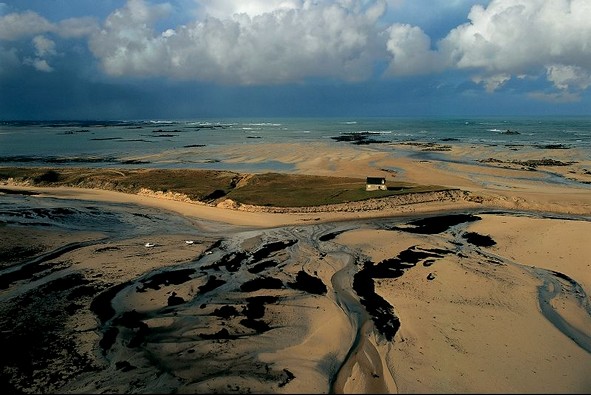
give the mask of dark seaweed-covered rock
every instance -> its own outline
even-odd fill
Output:
[[[103,336],[99,342],[99,346],[101,347],[103,354],[107,354],[105,353],[112,347],[116,340],[116,338],[119,333],[119,329],[116,327],[110,327],[104,332]]]
[[[301,290],[310,293],[314,294],[323,295],[327,293],[327,288],[320,278],[313,276],[302,270],[298,272],[295,282],[287,283],[290,288]]]
[[[262,320],[258,320],[247,318],[240,321],[241,324],[246,327],[254,330],[258,333],[263,333],[270,330],[270,326],[265,322]]]
[[[127,361],[117,361],[115,365],[117,370],[121,370],[123,372],[127,372],[135,369],[138,368],[132,365]]]
[[[336,231],[334,232],[328,233],[320,236],[319,239],[321,241],[328,241],[333,239],[345,231]]]
[[[397,258],[389,258],[383,260],[377,264],[371,267],[368,267],[367,269],[372,278],[396,278],[401,276],[404,274],[404,270],[416,265],[413,263],[409,263],[403,262]]]
[[[279,241],[266,244],[258,250],[252,254],[252,258],[255,262],[268,257],[273,253],[280,251],[289,247],[297,243],[296,238],[291,240]]]
[[[223,256],[219,261],[202,267],[203,270],[212,269],[216,270],[220,270],[220,268],[225,267],[228,271],[233,272],[238,271],[244,261],[245,261],[251,256],[247,253],[242,251],[238,251],[236,252],[232,252]]]
[[[496,244],[496,242],[488,235],[482,235],[475,232],[466,232],[461,236],[465,239],[470,243],[477,246],[486,247],[492,246]]]
[[[342,133],[338,136],[331,137],[331,139],[341,142],[349,142],[356,145],[365,145],[373,143],[386,143],[390,141],[378,140],[371,138],[372,134],[373,135],[377,133],[365,132],[345,132],[347,133]]]
[[[446,231],[451,227],[463,223],[476,221],[481,219],[480,217],[470,214],[452,214],[440,216],[424,218],[408,222],[406,227],[393,227],[390,229],[412,233],[427,234],[437,234]]]
[[[225,284],[227,282],[224,280],[218,279],[214,276],[213,275],[208,278],[208,279],[207,283],[203,285],[198,287],[200,295],[210,291],[215,289]]]
[[[116,313],[111,304],[111,300],[115,297],[118,292],[127,287],[131,283],[127,282],[113,286],[102,292],[94,298],[90,305],[90,310],[97,315],[102,324],[111,318]]]
[[[143,292],[147,289],[151,289],[158,290],[161,286],[176,285],[182,284],[190,280],[191,280],[191,275],[195,273],[196,269],[181,269],[179,270],[162,272],[153,275],[147,279],[141,281],[143,284],[143,286],[137,286],[137,292]]]
[[[258,319],[263,317],[265,312],[265,304],[276,303],[278,300],[278,298],[274,296],[258,296],[254,297],[246,298],[247,304],[245,308],[244,307],[243,314],[249,319]]]
[[[143,319],[148,317],[144,314],[140,313],[135,310],[131,310],[123,313],[117,318],[112,322],[117,325],[121,325],[128,328],[136,328],[142,325],[141,324]]]
[[[218,317],[227,319],[231,317],[236,316],[239,314],[237,310],[234,306],[226,305],[223,306],[214,310],[210,315]]]
[[[133,336],[128,343],[128,348],[135,348],[145,344],[146,338],[150,332],[148,325],[142,321],[148,316],[135,310],[131,310],[122,314],[113,321],[113,325],[120,325],[133,330]]]
[[[572,148],[568,146],[563,144],[549,144],[545,145],[538,145],[535,147],[542,149],[568,149]]]
[[[130,348],[135,348],[145,344],[147,336],[151,332],[147,324],[143,322],[139,322],[134,332],[134,335],[130,341],[129,341],[127,346]]]
[[[287,369],[284,368],[283,371],[285,375],[285,377],[278,385],[279,387],[283,387],[293,380],[295,377],[295,375]]]
[[[235,337],[235,336],[230,335],[229,332],[226,328],[221,328],[217,333],[211,334],[199,334],[200,337],[204,339],[231,339]]]
[[[450,253],[449,251],[438,249],[437,251],[431,250],[420,250],[415,247],[411,247],[399,253],[398,257],[401,261],[412,264],[415,264],[426,258],[434,257],[435,258],[441,258],[443,253]]]
[[[538,166],[568,166],[577,162],[564,162],[557,160],[545,158],[543,159],[532,159],[524,161],[514,161],[511,163],[517,164],[528,167],[535,168]]]
[[[396,278],[402,276],[405,270],[412,268],[419,262],[428,258],[432,258],[429,263],[424,262],[424,266],[429,266],[435,261],[433,259],[442,258],[444,254],[448,254],[452,253],[451,251],[437,248],[431,249],[420,249],[416,246],[412,246],[407,249],[400,252],[397,257],[385,259],[374,265],[367,268],[373,278]]]
[[[179,305],[185,303],[185,300],[182,298],[177,296],[175,292],[173,292],[169,297],[167,302],[168,306],[174,306]]]
[[[369,261],[364,263],[364,268],[354,275],[353,282],[353,288],[360,298],[360,302],[364,305],[371,317],[377,330],[389,341],[393,340],[400,326],[399,318],[395,315],[393,307],[384,299],[375,292],[375,285],[371,274],[373,263]]]

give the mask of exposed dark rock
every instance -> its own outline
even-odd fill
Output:
[[[90,310],[97,315],[102,324],[111,318],[116,313],[111,304],[111,300],[115,297],[118,292],[127,287],[130,283],[126,282],[114,286],[102,292],[94,298],[90,305]]]
[[[196,269],[181,269],[179,270],[161,272],[153,275],[146,279],[141,281],[143,285],[141,285],[136,288],[137,292],[143,292],[147,289],[151,289],[158,290],[162,286],[177,285],[182,284],[190,280],[191,280],[191,275],[195,273]]]
[[[375,143],[386,143],[390,141],[376,140],[370,137],[377,133],[365,132],[347,132],[337,136],[331,137],[331,139],[341,142],[349,142],[356,145],[365,145]]]
[[[295,375],[287,369],[284,368],[283,371],[285,375],[285,377],[278,385],[279,387],[283,387],[293,380],[295,377]]]
[[[176,294],[174,291],[169,297],[167,303],[168,306],[174,306],[179,305],[185,303],[185,301],[183,298],[176,296]]]
[[[323,295],[327,293],[327,288],[320,278],[312,276],[305,271],[301,270],[297,274],[295,282],[287,283],[290,288],[301,290],[310,293],[319,295]]]
[[[371,316],[376,328],[387,340],[392,341],[400,326],[399,320],[394,313],[393,307],[384,299],[375,292],[375,288],[374,281],[371,274],[373,262],[364,262],[364,268],[354,275],[353,282],[353,287],[367,311]]]
[[[252,254],[252,258],[255,262],[268,257],[272,254],[279,251],[283,250],[297,243],[297,239],[290,240],[280,241],[268,243],[256,251]]]
[[[265,304],[274,303],[278,302],[278,298],[274,296],[258,296],[254,297],[246,298],[247,304],[243,311],[248,319],[256,319],[263,318],[265,310]]]
[[[205,270],[210,269],[220,270],[220,268],[225,267],[228,271],[232,272],[236,272],[241,266],[243,262],[247,260],[251,256],[247,253],[242,251],[238,251],[236,252],[232,252],[223,256],[219,261],[206,266],[201,267]]]
[[[465,239],[470,243],[477,246],[486,247],[492,246],[496,244],[496,242],[489,236],[491,235],[482,235],[475,232],[466,232],[461,236]]]
[[[333,239],[345,231],[336,231],[334,232],[333,232],[321,235],[319,238],[320,241],[328,241]]]
[[[263,333],[270,330],[270,328],[269,324],[268,324],[262,320],[258,320],[247,318],[240,321],[241,324],[246,327],[254,330],[258,333]]]
[[[228,330],[225,328],[221,328],[217,333],[211,334],[206,334],[202,333],[198,335],[204,339],[231,339],[236,337],[231,335],[230,335]]]
[[[424,218],[417,220],[408,222],[406,227],[393,227],[390,229],[412,233],[427,234],[437,234],[446,231],[451,227],[463,223],[476,221],[481,219],[480,217],[470,214],[451,214],[441,216]]]
[[[215,289],[225,284],[227,282],[224,280],[218,279],[214,276],[213,275],[208,278],[208,279],[207,283],[203,285],[198,287],[200,295],[210,291]]]
[[[135,369],[138,368],[132,365],[127,361],[117,361],[115,365],[117,370],[121,370],[123,372],[127,372]]]
[[[248,269],[248,272],[255,274],[259,273],[265,270],[266,269],[277,266],[280,262],[273,260],[268,260],[259,263],[252,267]]]
[[[237,310],[234,306],[227,305],[225,305],[221,307],[214,310],[210,315],[216,316],[222,318],[229,319],[227,318],[233,317],[239,315],[239,314]]]

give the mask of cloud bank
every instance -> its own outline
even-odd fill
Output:
[[[174,23],[175,3],[129,0],[124,6],[113,11],[106,19],[76,18],[53,22],[32,11],[8,13],[0,17],[0,74],[20,64],[47,73],[54,71],[53,60],[61,55],[58,40],[83,40],[103,72],[111,77],[152,77],[211,82],[228,85],[274,85],[323,79],[351,82],[381,79],[385,80],[450,71],[466,73],[466,79],[493,93],[512,80],[546,80],[546,90],[531,92],[530,97],[547,100],[570,100],[591,87],[591,0],[492,0],[485,5],[473,4],[464,23],[454,27],[443,37],[430,37],[421,26],[399,23],[388,23],[387,13],[395,13],[401,1],[367,0],[258,0],[254,1],[222,0],[192,1],[187,22]]]

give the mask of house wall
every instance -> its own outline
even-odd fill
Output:
[[[380,184],[366,184],[366,191],[384,190],[388,190],[387,189],[386,185]]]

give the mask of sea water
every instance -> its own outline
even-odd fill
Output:
[[[284,118],[165,120],[56,121],[0,121],[0,166],[32,166],[157,167],[210,168],[256,171],[256,163],[245,167],[207,159],[174,163],[132,159],[149,157],[165,152],[197,152],[204,147],[219,147],[241,144],[246,150],[251,144],[296,142],[301,143],[324,141],[336,146],[348,143],[337,140],[344,136],[360,134],[367,136],[370,143],[401,143],[414,142],[493,145],[504,147],[518,146],[563,149],[578,148],[591,154],[591,117],[563,117],[499,118]],[[278,170],[290,170],[280,163],[266,164]]]

